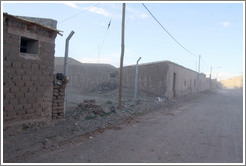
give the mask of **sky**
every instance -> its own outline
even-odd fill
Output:
[[[164,1],[163,2],[140,2],[138,3],[126,2],[125,33],[125,43],[124,66],[136,64],[139,57],[142,57],[138,64],[168,60],[193,70],[198,71],[199,55],[201,55],[200,66],[200,71],[208,75],[212,69],[212,78],[218,77],[219,80],[238,75],[244,74],[245,39],[244,36],[244,4],[233,1],[228,3],[221,1],[216,3],[212,2],[176,2],[168,3]],[[14,15],[36,17],[49,18],[57,20],[57,29],[62,31],[63,36],[58,35],[55,42],[55,57],[64,57],[65,49],[65,41],[70,32],[74,31],[75,33],[70,40],[69,47],[69,57],[73,58],[83,63],[107,63],[119,68],[121,51],[122,2],[81,2],[69,1],[39,2],[35,1],[21,2],[1,2],[2,11]],[[144,3],[149,10],[163,26],[168,32],[168,33],[158,24],[143,6],[142,3]],[[183,47],[178,44],[179,42]]]

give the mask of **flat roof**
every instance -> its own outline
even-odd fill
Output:
[[[45,26],[37,22],[35,22],[22,18],[20,17],[22,16],[17,16],[11,15],[7,13],[3,13],[4,16],[14,18],[15,19],[23,22],[37,25],[45,29],[53,31],[57,33],[62,36],[61,32],[64,32],[56,29],[50,28],[52,27]]]
[[[138,65],[141,66],[152,65],[165,63],[168,64],[172,64],[178,66],[187,70],[189,70],[198,74],[204,75],[207,76],[203,73],[199,73],[191,69],[187,68],[183,66],[168,60],[164,60],[162,61],[158,61],[152,62],[142,63]],[[133,67],[137,65],[135,64],[133,65],[128,65],[123,67],[123,68],[126,67]]]

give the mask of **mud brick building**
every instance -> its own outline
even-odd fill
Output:
[[[55,28],[57,23],[55,20],[38,18],[24,17],[15,16],[4,13],[3,16],[3,87],[3,119],[4,125],[41,121],[44,120],[46,121],[52,119],[52,106],[53,86],[55,39],[60,32]]]
[[[139,85],[139,90],[147,92],[152,94],[161,96],[169,99],[177,96],[181,96],[185,95],[199,92],[207,90],[213,87],[217,83],[208,78],[206,78],[205,74],[194,71],[177,64],[170,61],[161,61],[159,62],[155,62],[143,64],[139,64],[139,75],[138,79]],[[132,65],[123,67],[123,87],[130,88],[134,89],[135,75],[136,65]]]

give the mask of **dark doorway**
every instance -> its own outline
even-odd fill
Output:
[[[176,82],[176,73],[173,73],[173,97],[177,96],[176,95],[176,86],[175,88]]]

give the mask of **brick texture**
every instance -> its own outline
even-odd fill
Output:
[[[32,121],[36,119],[36,121],[43,120],[51,120],[52,108],[53,84],[54,58],[55,44],[50,42],[55,40],[57,32],[48,30],[40,27],[37,31],[27,30],[27,24],[11,17],[6,16],[3,20],[3,92],[4,96],[3,101],[3,117],[4,125],[8,125],[18,123]],[[30,54],[20,53],[20,44],[21,36],[17,34],[25,35],[28,34],[28,36],[22,36],[29,38],[33,36],[33,39],[38,40],[39,44],[39,49],[38,54]],[[27,33],[18,33],[23,31]],[[12,28],[12,31],[8,30]]]
[[[59,119],[63,118],[64,114],[64,102],[65,94],[65,90],[68,80],[64,77],[60,80],[57,79],[56,74],[55,74],[53,78],[54,78],[53,85],[54,85],[53,88],[52,106],[52,119]]]

